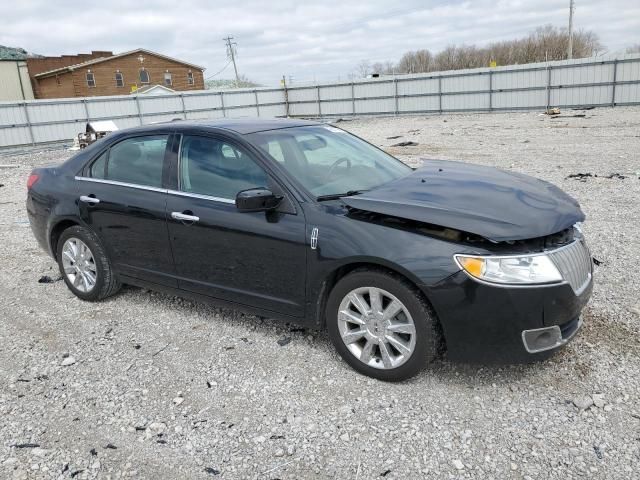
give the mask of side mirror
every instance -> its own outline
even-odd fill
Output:
[[[274,209],[279,205],[282,200],[282,197],[277,195],[265,188],[255,188],[242,191],[237,194],[235,203],[238,210],[242,212],[249,212],[266,211]]]

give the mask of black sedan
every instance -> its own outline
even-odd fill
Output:
[[[216,303],[327,330],[338,352],[355,370],[382,380],[400,380],[411,376],[443,352],[457,360],[518,362],[544,358],[569,341],[581,326],[580,314],[592,289],[592,262],[579,226],[585,217],[576,201],[551,184],[520,174],[459,162],[428,160],[416,171],[368,143],[334,126],[295,120],[230,120],[164,123],[120,131],[100,140],[59,166],[35,169],[29,177],[27,207],[32,230],[39,243],[57,262],[68,288],[82,300],[98,301],[116,293],[124,283]]]

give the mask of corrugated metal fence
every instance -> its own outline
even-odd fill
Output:
[[[316,117],[391,114],[402,114],[545,109],[550,106],[570,107],[640,105],[640,55],[623,55],[615,57],[601,57],[557,62],[398,76],[349,82],[275,88],[191,92],[162,96],[135,96],[99,97],[0,103],[0,147],[70,140],[83,129],[86,121],[112,119],[121,128],[181,118],[188,119],[259,116],[263,117],[286,116]]]

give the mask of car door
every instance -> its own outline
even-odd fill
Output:
[[[173,138],[168,133],[130,137],[113,144],[89,163],[78,178],[80,215],[86,224],[96,232],[102,241],[118,273],[164,285],[177,287],[166,221],[166,209],[167,189],[162,185],[165,166],[172,149],[168,148],[169,140]]]
[[[167,214],[171,243],[180,287],[187,290],[246,305],[294,316],[304,316],[306,263],[305,222],[300,208],[296,210],[290,198],[285,198],[279,211],[265,212],[240,212],[235,205],[235,195],[242,190],[258,187],[268,187],[288,196],[248,151],[224,136],[212,137],[184,135],[182,139],[177,168],[179,191],[170,190],[167,202]]]

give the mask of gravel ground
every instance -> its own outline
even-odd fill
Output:
[[[412,380],[399,384],[386,384],[355,374],[335,354],[326,334],[129,287],[105,302],[90,305],[75,298],[58,278],[57,267],[32,239],[24,206],[26,177],[33,166],[65,160],[70,154],[64,150],[0,151],[0,161],[0,347],[0,478],[387,478],[555,478],[637,478],[640,471],[640,269],[636,266],[640,256],[640,108],[617,108],[562,112],[564,116],[585,113],[586,117],[550,118],[533,113],[486,114],[362,119],[339,124],[413,164],[423,157],[459,159],[523,172],[549,180],[577,197],[588,217],[585,229],[594,256],[603,263],[596,269],[594,295],[586,310],[584,329],[566,349],[542,364],[503,367],[454,364],[441,360]],[[566,177],[577,172],[597,175],[580,180]],[[401,141],[418,142],[417,146],[391,147]],[[54,283],[37,283],[46,274]]]

